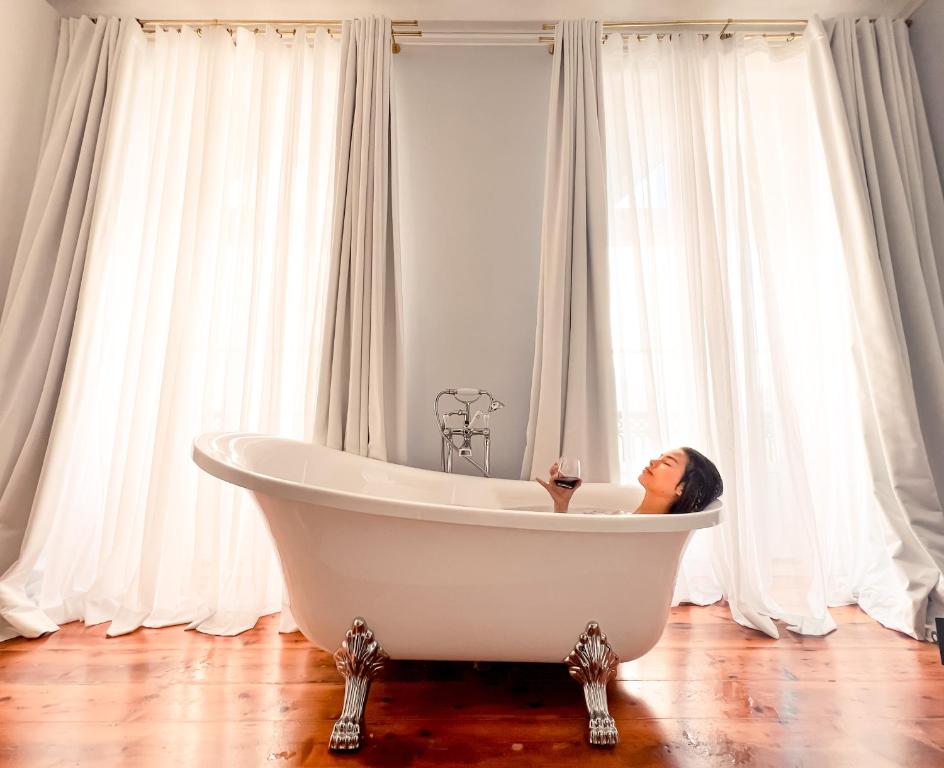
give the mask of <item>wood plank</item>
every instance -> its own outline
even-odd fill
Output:
[[[211,684],[240,682],[281,684],[309,682],[336,682],[341,679],[329,654],[313,648],[297,647],[278,649],[235,648],[231,650],[194,648],[153,651],[123,644],[111,652],[72,649],[35,652],[26,647],[17,653],[0,654],[0,680],[12,683],[44,685],[57,684],[96,685],[106,683],[152,682],[162,684],[206,683]],[[618,680],[758,679],[873,681],[935,680],[944,683],[944,669],[935,653],[927,652],[922,644],[914,643],[915,647],[888,649],[866,648],[838,653],[830,649],[795,649],[786,651],[774,646],[750,649],[656,648],[643,658],[619,665]],[[551,665],[482,665],[476,670],[471,663],[433,662],[391,662],[384,674],[384,680],[406,682],[413,680],[474,680],[487,673],[515,674],[521,677],[545,677]]]
[[[4,722],[62,721],[123,722],[143,720],[167,722],[276,721],[286,717],[305,719],[335,719],[339,714],[343,693],[342,682],[271,685],[254,683],[179,686],[110,684],[65,686],[3,685]],[[885,682],[734,681],[692,681],[622,681],[609,685],[610,710],[614,717],[626,719],[676,717],[780,720],[850,718],[887,719],[910,718],[944,718],[944,686],[934,683],[890,686]],[[513,714],[533,720],[577,716],[583,705],[580,687],[569,679],[563,667],[544,681],[493,677],[477,682],[426,681],[402,683],[379,680],[371,690],[370,711],[378,718],[499,718]]]
[[[108,728],[90,728],[84,723],[44,723],[14,732],[0,728],[0,762],[5,768],[89,765],[114,765],[148,767],[224,765],[228,768],[269,765],[368,766],[458,765],[493,766],[671,766],[675,768],[704,768],[708,766],[750,766],[754,768],[894,768],[944,765],[944,720],[851,721],[782,723],[776,721],[660,719],[618,721],[622,742],[612,750],[591,749],[586,743],[584,719],[526,720],[514,717],[488,722],[467,719],[441,720],[431,723],[400,719],[368,721],[370,740],[358,755],[333,755],[327,751],[330,721],[285,720],[279,723],[176,723],[171,726],[136,722]]]
[[[315,649],[299,634],[278,635],[276,617],[264,617],[256,628],[235,638],[218,638],[172,628],[143,630],[118,638],[104,638],[106,624],[88,628],[75,621],[48,638],[0,643],[0,766],[183,766],[222,762],[229,766],[289,765],[674,766],[685,768],[732,766],[858,768],[944,765],[944,673],[936,647],[885,629],[854,606],[833,610],[840,630],[821,639],[788,634],[778,642],[732,623],[725,605],[674,608],[660,644],[643,658],[621,665],[618,681],[610,686],[610,700],[623,742],[610,753],[588,747],[580,688],[556,665],[393,662],[373,689],[367,717],[373,737],[359,755],[331,756],[325,746],[342,701],[342,684],[329,654]]]

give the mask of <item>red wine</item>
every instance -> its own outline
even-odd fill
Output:
[[[578,477],[564,476],[559,475],[554,479],[555,484],[563,488],[572,489],[576,487],[580,480]]]

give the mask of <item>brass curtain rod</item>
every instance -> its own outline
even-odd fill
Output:
[[[780,40],[789,42],[798,37],[808,23],[806,19],[729,19],[687,19],[639,21],[616,21],[602,22],[602,27],[606,30],[613,30],[614,34],[632,34],[631,30],[652,30],[651,32],[635,35],[640,39],[645,39],[654,33],[660,40],[671,31],[662,31],[674,27],[720,27],[720,37],[724,39],[732,37],[732,32],[728,32],[729,27],[754,27],[753,34],[748,33],[744,36],[749,39],[762,38],[770,40]],[[780,27],[798,27],[798,30],[775,32],[761,32],[756,28],[777,28]],[[550,43],[549,50],[553,54],[553,37],[539,37],[540,42]],[[542,29],[547,30],[556,30],[557,23],[544,23]],[[695,32],[706,37],[711,33],[707,31]],[[905,19],[907,26],[912,26],[912,19]],[[875,23],[876,19],[870,17],[869,22]],[[605,32],[604,39],[608,36]]]
[[[328,28],[330,33],[340,28],[343,20],[311,19],[137,19],[145,32],[153,32],[160,27],[178,27],[189,26],[197,28],[213,26],[225,26],[231,33],[234,27],[251,27],[254,32],[260,32],[264,26],[271,26],[277,32],[291,28],[293,33],[298,26],[319,26]],[[609,29],[620,29],[680,26],[722,26],[722,37],[730,25],[806,26],[806,19],[742,19],[708,20],[683,19],[671,21],[621,21],[603,22],[603,27]],[[391,22],[394,52],[399,54],[400,46],[395,37],[422,37],[418,20],[396,20]],[[553,53],[553,37],[538,35],[537,42],[547,44],[549,53]],[[542,23],[542,30],[554,30],[557,23]],[[412,27],[409,31],[395,29],[398,27]],[[791,39],[796,35],[785,35],[783,39]],[[774,34],[766,37],[780,37]]]
[[[173,28],[192,27],[198,30],[207,27],[225,27],[230,33],[236,28],[248,28],[255,33],[264,31],[266,26],[279,33],[290,30],[293,34],[299,27],[323,27],[331,33],[340,31],[343,22],[339,20],[310,19],[304,20],[285,19],[281,20],[267,19],[254,20],[218,19],[137,19],[139,24],[145,33],[153,33],[159,28]],[[418,22],[415,20],[391,21],[391,32],[393,36],[421,36],[422,32],[418,30]],[[404,30],[399,27],[411,27],[416,29]]]
[[[630,29],[641,28],[687,26],[756,26],[769,27],[792,26],[806,26],[807,19],[678,19],[680,20],[646,21],[623,21],[603,22],[602,26],[609,29],[626,28]]]
[[[753,34],[746,34],[748,38],[761,38],[791,41],[806,27],[807,19],[730,19],[687,19],[636,21],[603,21],[601,27],[616,34],[625,34],[632,30],[654,30],[648,33],[637,35],[641,40],[654,33],[660,39],[671,32],[661,30],[676,27],[721,27],[720,34],[723,39],[731,37],[730,27],[754,27]],[[176,27],[191,26],[197,28],[213,26],[225,26],[231,33],[235,27],[251,27],[253,32],[261,32],[265,26],[271,26],[277,33],[290,28],[293,34],[299,26],[326,27],[330,34],[340,29],[343,20],[307,19],[137,19],[145,32],[153,32],[160,27]],[[400,48],[397,37],[423,37],[417,20],[393,20],[391,24],[393,52],[399,54]],[[774,28],[798,26],[799,30],[765,33],[756,28]],[[548,45],[549,52],[553,53],[553,37],[538,35],[537,41]],[[544,22],[541,30],[549,31],[557,29],[557,22]],[[906,23],[910,27],[913,21],[907,18]],[[413,29],[404,30],[397,27],[409,27]],[[700,33],[707,36],[710,32],[704,31]],[[877,20],[870,17],[869,22]]]
[[[635,35],[640,39],[645,39],[654,34],[660,40],[671,31],[657,31],[675,27],[707,27],[712,26],[721,27],[720,34],[723,39],[733,36],[727,31],[730,26],[745,26],[765,28],[792,27],[805,28],[807,19],[730,19],[688,19],[637,21],[602,21],[603,30],[613,30],[612,34],[623,34],[633,30],[652,30],[652,32]],[[760,33],[755,30],[755,34],[745,35],[749,38],[761,38],[773,40],[782,40],[788,42],[797,37],[797,31],[766,33]],[[553,37],[540,37],[539,41],[549,43],[549,52],[553,53]],[[556,30],[557,23],[543,23],[542,30]],[[710,32],[704,31],[699,33],[707,37]],[[604,39],[609,36],[605,32]]]
[[[608,29],[631,29],[660,28],[684,26],[719,26],[725,28],[732,26],[774,27],[785,26],[806,26],[807,19],[732,19],[691,19],[632,21],[604,21],[601,26]],[[282,27],[299,26],[317,26],[340,27],[343,20],[307,19],[137,19],[138,23],[143,27],[178,26],[259,26],[266,25]],[[419,27],[419,20],[395,20],[390,23],[394,27]],[[557,26],[556,22],[547,22],[542,25],[542,30],[554,30]],[[906,23],[911,24],[912,20],[907,18]],[[871,17],[870,22],[877,20]]]
[[[719,26],[725,28],[731,26],[774,27],[789,26],[806,27],[808,19],[743,19],[729,18],[727,19],[687,19],[665,20],[631,21],[602,21],[602,26],[607,29],[642,29],[693,26]],[[556,30],[557,23],[544,23],[542,29],[547,30]],[[910,26],[913,20],[909,18],[905,22]],[[869,18],[870,22],[874,23],[877,18]]]
[[[297,27],[321,27],[326,29],[333,38],[335,33],[341,30],[343,20],[309,19],[256,19],[250,20],[242,19],[136,19],[144,32],[151,33],[162,27],[194,27],[198,32],[205,27],[225,27],[231,35],[236,27],[250,28],[253,33],[260,33],[269,25],[280,36],[290,29],[292,34],[297,34]],[[392,47],[393,54],[399,53],[401,49],[396,37],[421,37],[422,33],[418,28],[418,20],[392,20],[391,25]],[[408,32],[397,27],[413,27]]]
[[[341,26],[344,20],[310,19],[136,19],[142,27],[179,26],[259,26],[266,25],[283,27],[294,26]],[[395,20],[391,22],[391,26],[418,26],[418,20]]]

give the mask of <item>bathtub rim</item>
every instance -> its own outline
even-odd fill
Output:
[[[394,464],[355,455],[300,440],[258,433],[234,432],[208,432],[193,439],[192,458],[199,468],[216,478],[254,492],[316,506],[335,508],[364,514],[449,524],[582,533],[621,532],[649,533],[684,532],[711,527],[719,523],[723,504],[720,498],[703,511],[678,515],[658,514],[588,515],[441,504],[415,500],[389,498],[303,483],[259,472],[227,461],[226,448],[239,439],[298,445],[336,453],[348,460],[388,469],[392,466],[414,473],[443,474],[435,471]],[[488,478],[496,483],[528,481]]]

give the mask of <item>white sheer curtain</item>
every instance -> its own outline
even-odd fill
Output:
[[[737,36],[727,40],[684,34],[641,40],[610,35],[603,47],[606,89],[610,243],[623,479],[633,482],[645,460],[672,446],[691,445],[715,460],[725,481],[723,524],[695,535],[683,560],[674,600],[707,604],[727,597],[735,621],[778,637],[777,619],[799,633],[822,634],[836,627],[826,606],[857,602],[882,621],[894,626],[907,599],[890,567],[884,545],[882,516],[874,497],[857,397],[851,304],[822,142],[817,129],[807,65],[808,39],[779,44]]]
[[[522,469],[523,480],[542,474],[562,453],[581,457],[586,480],[614,481],[618,473],[615,401],[610,325],[606,192],[601,61],[601,23],[587,20],[561,20],[556,27],[550,89],[541,248],[541,267],[527,440]]]
[[[263,521],[248,493],[201,473],[191,461],[191,440],[201,432],[224,429],[269,432],[312,439],[321,333],[320,314],[330,219],[339,45],[322,30],[287,41],[277,35],[207,29],[201,37],[187,30],[128,35],[121,55],[118,91],[72,345],[50,443],[20,560],[0,580],[0,613],[9,625],[0,630],[0,640],[16,634],[34,636],[77,618],[91,624],[111,620],[110,636],[139,627],[186,623],[207,633],[234,634],[253,626],[259,616],[283,608],[283,583],[277,559]],[[291,614],[285,611],[282,628],[291,628]]]

